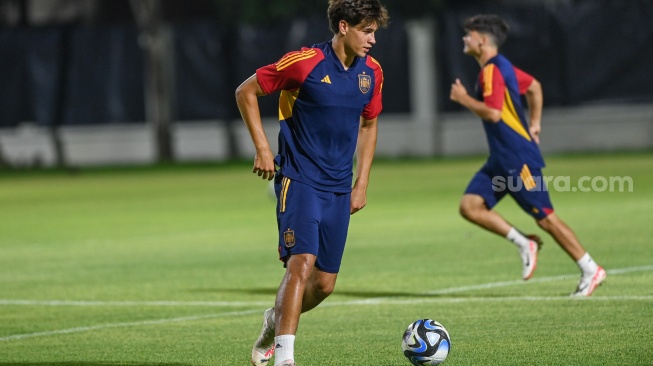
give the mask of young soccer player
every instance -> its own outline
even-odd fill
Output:
[[[542,241],[535,235],[525,235],[515,228],[492,208],[507,194],[511,195],[525,212],[532,216],[541,228],[551,235],[558,244],[577,264],[581,272],[581,279],[572,296],[589,296],[606,278],[606,271],[597,264],[581,245],[573,231],[555,213],[543,180],[541,169],[546,165],[538,148],[543,97],[540,83],[532,76],[513,66],[508,59],[499,53],[499,48],[507,38],[508,26],[503,19],[495,15],[475,15],[465,21],[464,53],[475,58],[482,69],[477,80],[476,98],[469,95],[458,78],[451,86],[450,99],[462,105],[481,118],[490,150],[490,155],[486,163],[471,180],[460,203],[460,211],[463,217],[483,228],[506,238],[517,246],[523,262],[522,278],[529,280],[536,268],[538,251]],[[524,93],[528,107],[530,126],[527,122],[520,98]]]
[[[262,330],[252,349],[251,361],[254,366],[267,365],[274,353],[274,366],[294,366],[294,341],[301,313],[313,309],[332,293],[340,267],[351,215],[365,208],[367,187],[377,139],[377,118],[382,108],[381,93],[383,82],[383,74],[379,63],[367,54],[376,42],[375,33],[379,27],[386,27],[388,20],[387,9],[377,0],[329,0],[327,15],[334,37],[329,41],[288,53],[277,62],[260,68],[236,89],[237,103],[256,150],[253,172],[265,180],[274,179],[277,198],[278,246],[280,258],[287,270],[279,287],[274,307],[265,311]],[[262,127],[257,98],[280,90],[279,113],[280,125],[278,154],[274,157]],[[357,160],[355,181],[352,188],[354,154]]]

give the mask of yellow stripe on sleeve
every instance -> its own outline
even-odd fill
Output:
[[[483,96],[486,97],[491,96],[492,94],[493,89],[492,85],[494,68],[495,68],[494,64],[490,64],[483,68]]]
[[[315,49],[310,49],[302,51],[286,55],[280,60],[276,64],[276,68],[278,72],[289,66],[299,61],[311,58],[318,54]]]
[[[380,64],[376,59],[371,56],[369,56],[371,61],[377,64],[382,73],[382,68]],[[383,88],[384,81],[383,77],[380,82],[379,91],[382,92]]]

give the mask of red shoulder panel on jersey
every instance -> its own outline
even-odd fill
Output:
[[[518,68],[513,66],[513,68],[515,72],[518,83],[519,91],[520,94],[525,94],[532,83],[534,79],[534,77],[529,74]]]
[[[384,78],[382,69],[379,62],[369,55],[366,60],[366,65],[373,69],[374,71],[375,88],[374,88],[372,100],[365,107],[362,114],[362,117],[369,120],[376,118],[381,112],[382,108],[382,93]]]
[[[501,73],[495,64],[489,64],[482,68],[480,76],[479,84],[482,88],[484,101],[487,106],[495,109],[502,110],[503,106],[505,89],[505,82]]]
[[[293,90],[299,88],[311,71],[318,63],[324,59],[324,55],[320,49],[314,48],[303,48],[299,51],[289,52],[280,59],[276,63],[264,66],[256,70],[257,79],[262,89],[267,95],[279,90]]]

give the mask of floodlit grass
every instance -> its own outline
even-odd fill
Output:
[[[444,324],[452,336],[452,350],[444,365],[651,365],[653,361],[653,227],[650,223],[653,198],[653,156],[652,152],[548,157],[545,175],[568,178],[574,186],[580,177],[631,177],[633,192],[591,192],[552,190],[554,209],[574,230],[595,259],[608,270],[608,281],[588,300],[568,298],[580,278],[576,265],[508,198],[496,208],[523,231],[541,234],[546,238],[536,274],[530,282],[520,282],[520,260],[513,245],[464,221],[457,213],[459,196],[484,158],[433,160],[379,160],[374,164],[367,208],[352,217],[348,245],[335,293],[317,309],[303,315],[296,343],[296,360],[300,366],[372,365],[389,366],[409,365],[401,353],[400,340],[406,325],[419,318],[432,318]],[[276,258],[276,222],[267,184],[251,174],[250,162],[226,165],[82,170],[75,172],[0,172],[0,366],[9,365],[249,365],[250,346],[259,333],[262,311],[271,305],[284,270]]]

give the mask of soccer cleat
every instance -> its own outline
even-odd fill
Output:
[[[283,362],[281,366],[296,366],[295,362],[292,360],[287,360]]]
[[[263,318],[263,323],[261,332],[252,349],[251,362],[252,366],[267,366],[274,353],[274,337],[275,333],[274,322],[274,308],[270,308],[265,310]]]
[[[598,266],[597,271],[591,275],[587,276],[582,275],[578,286],[575,292],[571,294],[571,296],[578,297],[589,297],[598,286],[606,279],[607,275],[606,271],[602,267]]]
[[[520,255],[522,259],[523,268],[522,269],[522,277],[524,281],[525,281],[531,278],[536,268],[537,264],[537,258],[538,252],[541,248],[542,244],[542,241],[539,236],[532,234],[527,236],[529,242],[527,248],[520,248]]]

